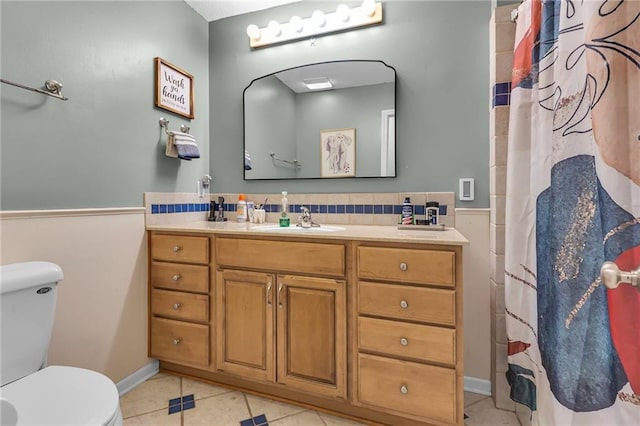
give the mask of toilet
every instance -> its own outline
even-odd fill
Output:
[[[47,351],[52,331],[56,301],[56,287],[63,277],[62,269],[57,265],[49,262],[26,262],[0,266],[0,333],[0,368],[1,384],[0,391],[1,425],[75,425],[118,426],[124,424],[119,402],[119,393],[114,383],[104,375],[87,369],[64,366],[46,366]]]

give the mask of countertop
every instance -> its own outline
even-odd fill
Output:
[[[419,225],[416,225],[416,230],[408,229],[399,229],[395,226],[359,225],[322,225],[318,228],[302,229],[293,225],[289,228],[280,228],[274,223],[256,224],[250,223],[197,221],[176,224],[147,226],[147,230],[153,231],[226,234],[265,236],[276,236],[298,238],[309,238],[370,241],[387,242],[406,242],[427,244],[464,246],[469,244],[468,240],[454,228],[447,228],[443,231],[418,229]]]

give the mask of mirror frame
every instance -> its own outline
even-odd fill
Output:
[[[244,152],[246,152],[246,96],[246,92],[256,81],[269,77],[274,76],[279,73],[288,71],[303,67],[333,63],[356,62],[377,62],[389,68],[394,74],[394,118],[397,107],[397,86],[398,78],[396,69],[385,62],[377,59],[350,59],[345,60],[337,60],[317,62],[299,65],[283,69],[255,78],[244,88],[243,93],[242,105],[243,121],[243,181],[250,181],[292,180],[315,180],[319,179],[323,180],[346,179],[380,179],[397,178],[397,128],[395,125],[393,130],[394,140],[394,174],[385,176],[379,175],[364,176],[324,177],[320,176],[308,177],[285,177],[247,178],[247,170],[244,169]]]

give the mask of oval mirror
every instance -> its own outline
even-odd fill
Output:
[[[353,60],[318,63],[291,68],[255,79],[245,89],[243,95],[245,167],[244,180],[374,177],[395,177],[395,69],[381,61],[367,60]]]

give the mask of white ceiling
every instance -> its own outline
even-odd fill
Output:
[[[301,0],[256,0],[252,1],[248,0],[186,0],[184,1],[209,22],[228,17],[265,9],[277,6],[284,4],[296,2]]]

